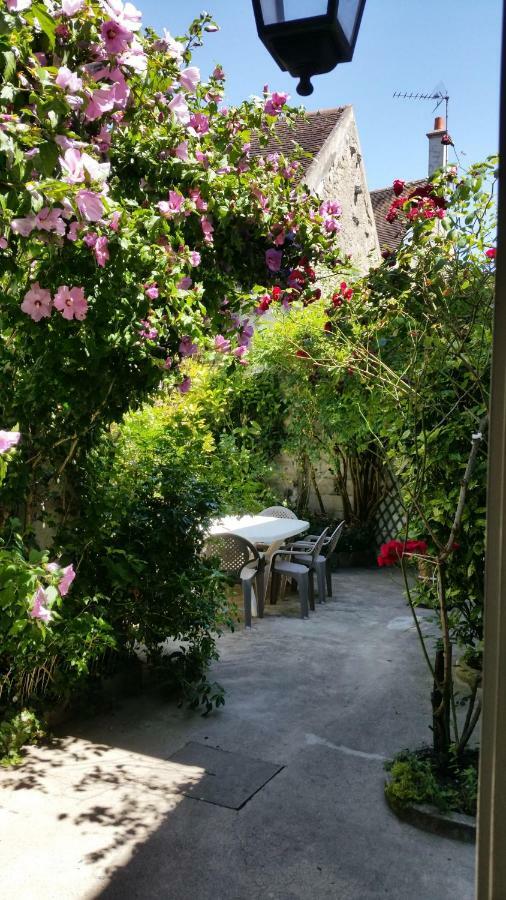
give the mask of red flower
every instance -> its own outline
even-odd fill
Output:
[[[393,190],[396,197],[400,196],[402,193],[404,189],[405,185],[405,181],[404,181],[400,179],[396,179],[393,183]]]
[[[397,540],[391,540],[380,547],[380,553],[377,559],[378,566],[385,567],[396,565],[404,555],[418,554],[423,555],[427,553],[427,545],[425,541],[421,540],[408,540],[404,542]]]
[[[300,358],[305,358],[303,359],[309,358],[309,354],[304,350],[300,349],[298,350],[297,350],[295,355]]]
[[[495,260],[496,256],[496,248],[488,248],[485,253],[486,257],[490,260]]]
[[[281,288],[278,286],[274,286],[272,290],[272,300],[276,301],[280,299],[281,293]]]

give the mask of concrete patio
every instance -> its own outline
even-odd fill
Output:
[[[23,767],[0,774],[0,849],[2,860],[1,900],[65,900],[169,898],[175,900],[366,900],[387,897],[391,900],[471,900],[473,893],[474,848],[415,830],[395,818],[383,800],[384,760],[401,748],[430,740],[429,682],[409,612],[403,601],[398,573],[384,570],[344,570],[334,575],[334,597],[304,622],[297,618],[293,604],[279,604],[250,631],[224,635],[212,676],[226,687],[226,708],[206,718],[144,694],[121,702],[113,712],[65,727],[53,747],[31,749]],[[208,748],[218,748],[229,753],[216,755]]]

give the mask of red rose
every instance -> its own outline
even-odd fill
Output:
[[[405,187],[405,181],[404,181],[400,179],[396,179],[393,183],[393,190],[396,197],[400,196],[402,193]]]
[[[485,254],[488,259],[493,260],[496,258],[496,248],[490,248],[486,250]]]

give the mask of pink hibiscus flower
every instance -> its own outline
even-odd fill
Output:
[[[41,288],[37,281],[31,285],[30,290],[26,293],[21,306],[22,311],[28,314],[36,322],[40,321],[42,318],[50,316],[53,303],[49,290]]]
[[[181,394],[185,394],[188,393],[191,387],[191,378],[187,375],[183,380],[178,386],[178,389]]]
[[[46,593],[42,587],[40,587],[32,599],[32,606],[30,610],[30,616],[46,623],[50,622],[52,618],[52,613],[48,606],[48,599]]]
[[[99,267],[105,267],[106,262],[109,260],[108,241],[107,236],[99,236],[94,245],[93,249],[96,260]]]
[[[203,134],[209,131],[209,122],[208,118],[205,114],[201,113],[196,113],[191,116],[189,122],[190,127],[198,134]]]
[[[176,94],[167,106],[179,123],[186,125],[190,122],[190,113],[186,102],[182,94]]]
[[[203,216],[201,219],[201,226],[204,237],[204,241],[207,243],[213,243],[213,234],[214,230],[213,226],[211,222],[207,217]]]
[[[196,67],[193,66],[186,68],[180,72],[179,81],[182,87],[189,92],[194,93],[200,80],[200,70]]]
[[[106,51],[110,54],[118,54],[123,52],[127,47],[133,37],[132,32],[123,27],[118,21],[110,20],[103,23],[101,27],[101,36],[104,41]]]
[[[89,190],[82,190],[78,192],[76,200],[79,211],[85,220],[92,222],[98,221],[102,216],[104,212],[104,206],[101,196]]]
[[[82,287],[75,287],[70,289],[67,285],[61,285],[54,298],[54,307],[59,310],[64,318],[68,320],[77,319],[81,321],[85,319],[88,308],[88,304]]]
[[[182,357],[195,355],[198,351],[198,347],[197,344],[194,344],[189,336],[184,336],[181,340],[179,347],[179,351]]]
[[[153,300],[158,298],[159,294],[159,290],[156,283],[145,284],[144,287],[145,293],[148,298]]]
[[[20,432],[11,432],[0,430],[0,454],[6,452],[18,444],[21,436]]]

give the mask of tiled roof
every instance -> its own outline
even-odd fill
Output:
[[[337,108],[320,110],[306,113],[307,118],[298,118],[292,127],[282,120],[276,124],[276,136],[271,138],[265,147],[261,147],[256,136],[252,135],[251,144],[251,154],[265,156],[274,152],[290,154],[297,143],[301,148],[314,157],[320,150],[347,107],[339,107]],[[304,157],[300,162],[301,175],[307,170],[312,161],[311,157]]]
[[[375,218],[380,249],[387,247],[393,250],[396,250],[401,241],[405,231],[404,225],[398,220],[392,223],[386,222],[386,215],[395,196],[392,185],[390,187],[370,192],[371,201]],[[406,183],[405,190],[412,190],[417,187],[426,183],[427,179],[423,179]]]

